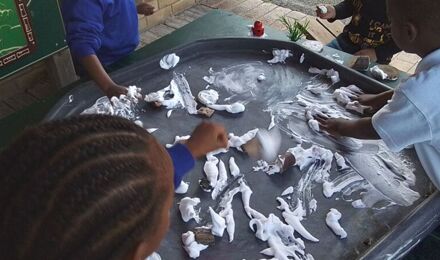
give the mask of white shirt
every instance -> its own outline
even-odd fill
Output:
[[[410,145],[414,145],[415,149],[423,167],[433,183],[440,189],[440,48],[427,56],[420,62],[416,70],[416,74],[403,83],[396,89],[392,98],[386,105],[373,116],[372,121],[373,127],[386,144],[392,151],[397,152]]]

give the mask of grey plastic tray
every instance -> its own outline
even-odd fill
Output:
[[[409,207],[392,207],[384,210],[362,209],[354,209],[347,201],[323,198],[321,187],[316,186],[313,191],[315,197],[318,201],[318,210],[302,222],[309,231],[320,239],[319,243],[306,242],[306,251],[312,254],[315,259],[395,259],[401,257],[439,224],[440,196],[432,187],[415,155],[415,151],[406,151],[415,164],[417,180],[416,186],[412,188],[421,194],[421,199]],[[388,89],[386,85],[380,83],[362,74],[347,68],[291,42],[244,38],[226,38],[222,39],[201,40],[170,50],[118,71],[111,75],[114,80],[125,85],[135,85],[141,88],[143,95],[163,88],[168,85],[174,72],[185,74],[194,95],[207,86],[202,77],[207,75],[210,67],[217,71],[234,64],[257,62],[264,63],[272,57],[272,49],[291,49],[294,56],[284,65],[267,66],[271,73],[290,74],[285,82],[268,82],[261,85],[270,84],[272,88],[283,85],[288,91],[273,97],[282,99],[287,95],[294,97],[299,90],[297,83],[309,76],[306,71],[311,66],[322,68],[333,68],[339,71],[342,80],[341,85],[355,84],[369,93],[375,93]],[[266,216],[272,212],[280,216],[275,199],[286,187],[296,184],[300,177],[299,169],[293,168],[282,175],[267,176],[263,173],[251,173],[255,162],[242,154],[231,152],[220,157],[225,163],[233,155],[254,192],[250,204]],[[259,259],[265,257],[258,252],[267,247],[266,243],[258,240],[248,226],[249,220],[245,214],[240,199],[233,200],[234,215],[236,222],[236,237],[232,243],[228,243],[228,235],[216,240],[216,245],[202,252],[200,259]],[[172,142],[175,136],[190,134],[193,128],[204,119],[189,115],[183,110],[174,111],[170,119],[166,118],[164,109],[155,110],[147,109],[140,117],[146,128],[160,128],[154,134],[163,144]],[[46,116],[46,120],[62,118],[78,114],[91,105],[102,95],[92,82],[87,82],[65,94]],[[266,106],[257,100],[248,104],[246,112],[240,115],[232,116],[226,113],[217,112],[210,120],[223,123],[231,133],[242,134],[254,128],[266,128],[270,121],[270,115],[262,111]],[[194,222],[184,223],[181,219],[176,205],[171,211],[171,226],[166,238],[162,243],[159,252],[163,259],[184,259],[188,258],[181,245],[180,235],[196,226]],[[210,194],[202,191],[197,184],[199,179],[203,177],[203,161],[198,161],[193,171],[186,176],[185,180],[191,182],[188,194],[176,196],[175,205],[183,196],[201,197],[203,211],[209,206],[215,206],[215,202],[210,199]],[[338,240],[325,224],[325,216],[330,208],[338,208],[343,214],[342,224],[348,232],[348,239]],[[158,65],[161,58],[172,51],[182,58],[179,64],[173,71],[163,71]],[[282,150],[297,145],[285,135]],[[299,57],[304,52],[306,61],[302,64],[298,63]],[[206,213],[202,212],[201,217],[209,218]],[[221,97],[228,97],[220,90]],[[69,96],[73,96],[73,101],[69,103]]]

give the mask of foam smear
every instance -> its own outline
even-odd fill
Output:
[[[113,97],[110,99],[106,96],[97,99],[94,105],[84,110],[81,114],[97,114],[112,115],[122,117],[131,120],[135,120],[138,112],[137,106],[139,99],[143,97],[140,93],[141,89],[134,86],[129,86],[127,91],[127,95],[121,95],[118,97]]]
[[[336,193],[341,193],[343,199],[352,203],[353,207],[358,208],[378,208],[391,205],[410,206],[420,197],[419,193],[409,188],[415,184],[415,176],[412,170],[402,163],[399,157],[381,148],[380,152],[376,154],[367,154],[351,153],[346,155],[345,159],[348,163],[341,170],[341,174],[332,180],[325,181],[323,185],[323,192],[326,197],[330,198]]]
[[[149,94],[144,97],[146,102],[157,102],[164,106],[168,109],[174,109],[183,108],[187,110],[189,114],[197,114],[197,104],[192,93],[188,82],[183,74],[173,73],[173,78],[170,83],[170,85],[163,89]]]

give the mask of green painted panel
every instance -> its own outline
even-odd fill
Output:
[[[57,0],[0,0],[0,79],[5,77],[50,55],[66,47],[64,28]]]

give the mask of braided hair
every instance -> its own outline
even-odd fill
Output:
[[[119,259],[127,256],[141,242],[155,230],[163,212],[164,202],[172,194],[172,164],[164,149],[160,145],[148,132],[129,121],[118,117],[93,115],[66,119],[47,123],[28,129],[0,154],[0,255],[5,259]]]

